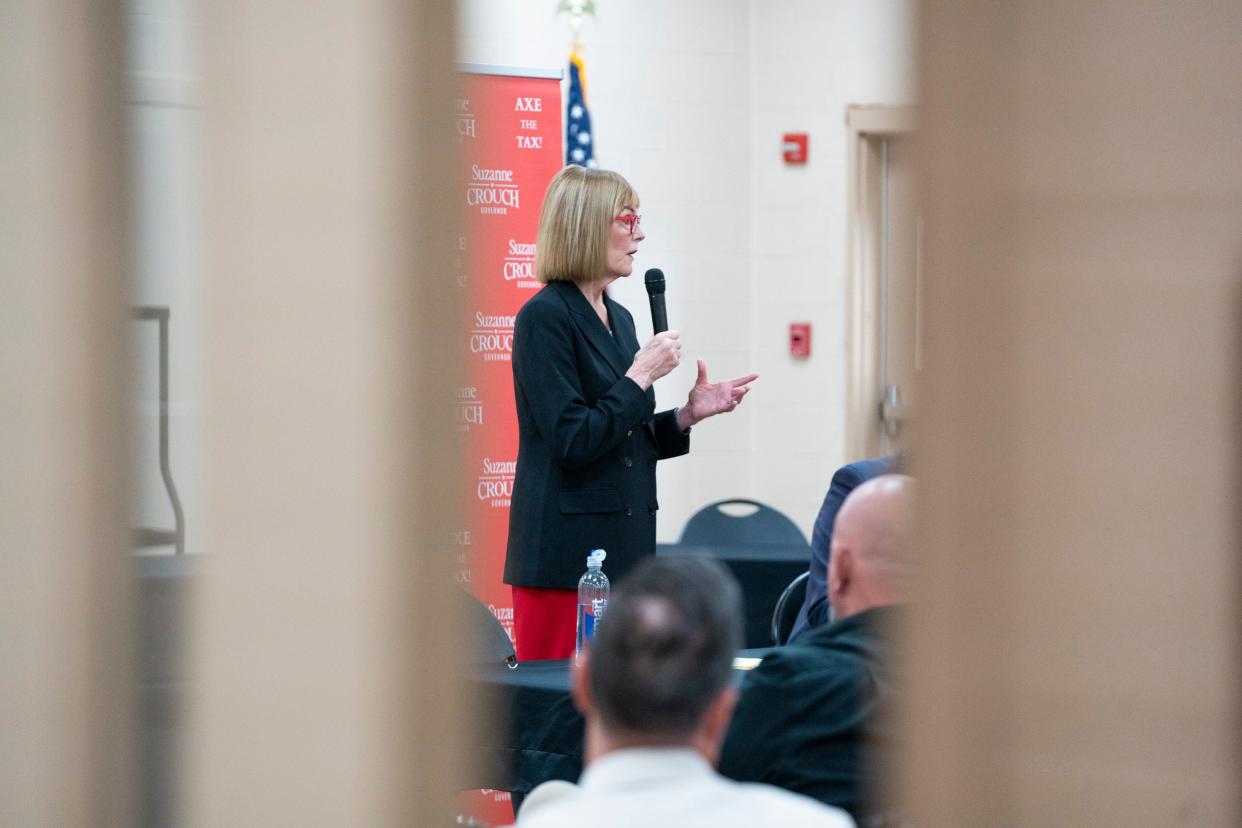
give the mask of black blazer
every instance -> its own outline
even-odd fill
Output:
[[[593,547],[607,550],[603,570],[614,584],[642,557],[654,553],[657,503],[655,465],[657,460],[687,453],[690,438],[677,427],[674,410],[654,414],[654,394],[624,376],[639,348],[631,314],[605,295],[612,334],[575,284],[551,281],[525,304],[516,317],[513,362],[519,448],[511,506],[504,581],[514,586],[573,589],[586,567],[587,554]]]

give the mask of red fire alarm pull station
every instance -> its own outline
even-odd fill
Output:
[[[789,334],[790,352],[792,357],[805,358],[811,356],[811,323],[791,323]]]
[[[786,133],[783,137],[783,157],[785,162],[789,164],[806,164],[808,159],[808,133]]]

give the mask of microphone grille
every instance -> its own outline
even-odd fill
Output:
[[[665,292],[665,280],[663,271],[658,268],[652,268],[646,271],[644,278],[647,291],[650,295],[661,294]]]

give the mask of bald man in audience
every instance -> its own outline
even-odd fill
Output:
[[[620,582],[591,643],[573,672],[573,698],[585,719],[586,768],[577,786],[562,782],[546,783],[533,790],[518,812],[518,828],[658,828],[758,828],[762,826],[797,826],[801,828],[851,828],[854,823],[843,811],[768,785],[739,783],[721,777],[713,768],[736,697],[731,663],[742,637],[740,589],[732,577],[720,564],[707,560],[648,557]]]
[[[901,475],[884,475],[862,484],[849,495],[836,518],[828,574],[828,592],[833,615],[830,622],[769,655],[747,678],[721,753],[720,772],[737,780],[769,783],[848,810],[860,825],[881,825],[900,821],[899,810],[886,800],[885,787],[895,784],[896,735],[891,716],[903,683],[895,672],[895,629],[899,607],[909,593],[912,575],[911,546],[914,498],[914,480]]]

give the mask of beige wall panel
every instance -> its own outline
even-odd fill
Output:
[[[127,345],[131,327],[127,305],[125,152],[122,113],[122,17],[118,4],[87,2],[7,3],[0,6],[0,191],[0,435],[0,825],[121,826],[130,824],[131,754],[128,637],[127,427]]]
[[[1238,798],[1239,445],[1237,376],[1242,340],[1242,113],[1239,103],[1241,8],[1232,3],[925,3],[922,25],[922,181],[926,211],[927,370],[917,435],[916,473],[924,480],[925,595],[915,614],[912,776],[921,825],[1237,824]]]
[[[191,824],[210,826],[449,824],[449,775],[456,771],[457,695],[448,690],[455,637],[450,569],[456,465],[450,434],[454,351],[447,340],[457,309],[446,240],[455,236],[450,151],[452,5],[337,0],[308,9],[298,2],[210,3],[205,24],[207,231],[207,490],[206,576],[199,599],[190,802]]]

